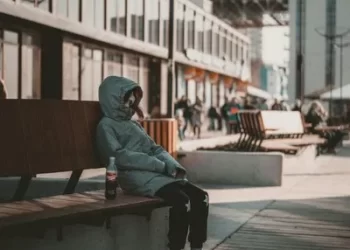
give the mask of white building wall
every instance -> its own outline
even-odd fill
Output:
[[[326,29],[326,0],[306,0],[306,22],[306,36],[304,61],[305,65],[305,93],[306,95],[314,91],[319,90],[325,87],[325,42],[325,38],[320,36],[315,30],[316,28],[325,33]],[[296,73],[296,36],[297,0],[289,0],[290,26],[290,50],[289,79],[288,90],[291,99],[295,99]],[[350,17],[349,13],[350,7],[350,0],[337,0],[337,12],[336,19],[337,33],[342,32],[348,28],[350,28]],[[344,85],[350,82],[350,48],[344,49]],[[339,49],[336,49],[336,73],[335,86],[339,86],[340,65],[339,60]],[[350,41],[350,35],[343,40]]]
[[[320,36],[314,29],[322,29],[325,34],[326,30],[326,0],[306,0],[306,18],[305,22],[306,28],[306,34],[305,55],[304,59],[305,65],[305,94],[307,94],[325,87],[325,59],[326,61],[325,52],[325,46],[326,42],[325,38]]]
[[[296,0],[289,0],[289,21],[290,19],[289,25],[290,31],[289,29],[290,41],[289,46],[290,58],[289,63],[288,90],[289,95],[291,100],[295,99],[295,95],[296,95],[295,91],[296,81],[296,16],[296,8],[297,10]]]
[[[348,29],[350,29],[350,0],[337,0],[337,14],[336,19],[338,30],[338,32],[343,32]],[[343,85],[348,84],[350,84],[350,47],[343,49]],[[336,50],[336,86],[339,86],[340,84],[339,80],[340,76],[340,51],[337,47]],[[343,40],[346,42],[350,42],[350,35],[349,35]]]

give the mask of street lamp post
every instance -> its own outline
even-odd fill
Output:
[[[342,42],[344,40],[342,39],[350,33],[350,29],[348,29],[345,31],[341,33],[337,34],[326,34],[322,33],[317,29],[314,30],[318,33],[318,34],[326,39],[326,41],[329,41],[331,45],[332,44],[335,44],[335,42],[339,37]],[[330,95],[329,110],[329,115],[332,116],[332,112],[333,90],[334,83],[332,82],[328,82],[326,83],[331,85]],[[333,69],[333,68],[330,69],[334,74]],[[341,61],[343,61],[342,55],[341,56]],[[343,66],[339,67],[342,68],[342,67]],[[341,73],[342,75],[342,70]],[[342,54],[342,52],[340,53]],[[327,78],[326,80],[328,80]],[[342,79],[341,80],[342,82]]]
[[[174,77],[175,73],[174,56],[174,51],[175,43],[174,41],[175,35],[174,33],[176,29],[175,28],[176,23],[175,20],[175,12],[174,14],[175,6],[175,1],[173,0],[169,0],[169,16],[168,37],[168,75],[167,80],[168,84],[167,93],[167,115],[169,118],[173,117],[174,111],[174,103],[173,105],[174,97]]]
[[[339,48],[340,52],[339,51],[340,57],[340,73],[339,77],[340,93],[340,97],[341,111],[343,111],[343,76],[343,66],[344,68],[343,61],[343,49],[349,47],[350,47],[350,42],[343,43],[343,37],[340,37],[340,43],[334,43],[335,46]]]

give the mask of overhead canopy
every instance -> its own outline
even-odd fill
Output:
[[[342,97],[342,99],[346,99],[350,100],[350,84],[346,84],[348,85],[345,85],[341,88],[339,87],[327,92],[320,95],[320,98],[324,100],[331,100],[329,99],[337,100],[341,99],[341,95]],[[341,93],[342,92],[342,96]],[[342,88],[342,91],[341,90]]]
[[[231,25],[237,28],[259,27],[270,26],[284,26],[288,25],[289,21],[288,6],[288,0],[213,0],[213,8],[214,14]]]
[[[248,85],[247,88],[247,94],[250,95],[264,99],[266,99],[267,100],[272,98],[272,95],[265,91],[261,89]]]

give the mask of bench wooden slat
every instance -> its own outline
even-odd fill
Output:
[[[79,216],[83,217],[89,215],[91,212],[96,213],[100,211],[108,211],[118,213],[117,209],[121,209],[126,208],[130,209],[139,207],[143,208],[146,206],[164,206],[162,199],[135,196],[124,194],[119,190],[118,195],[116,200],[106,201],[104,195],[104,191],[97,191],[81,193],[77,193],[69,195],[62,195],[37,199],[29,201],[22,201],[10,203],[4,203],[0,205],[0,230],[4,230],[9,227],[13,227],[20,226],[40,221],[42,223],[55,222],[59,224],[64,224],[64,219],[74,216]]]

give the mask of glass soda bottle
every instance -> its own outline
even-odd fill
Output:
[[[105,198],[108,200],[112,200],[116,199],[117,193],[117,185],[118,187],[117,180],[117,170],[115,162],[115,157],[110,157],[109,160],[109,164],[106,170],[105,190]]]

